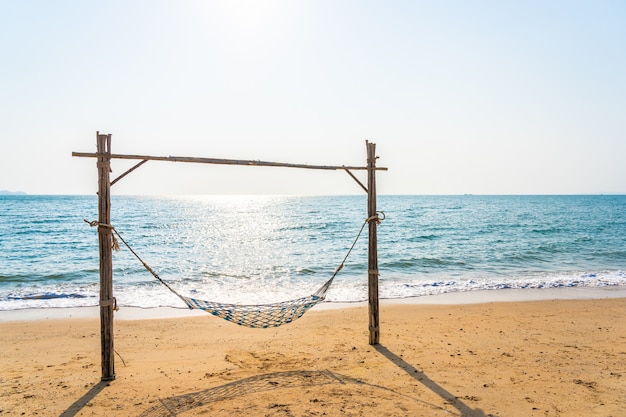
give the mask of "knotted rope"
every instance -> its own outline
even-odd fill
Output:
[[[116,233],[119,237],[119,235],[113,226],[109,224],[101,223],[97,221],[89,221],[85,219],[83,220],[92,227],[100,227],[111,230]],[[114,251],[118,251],[120,250],[119,243],[113,233],[111,233],[111,246]]]

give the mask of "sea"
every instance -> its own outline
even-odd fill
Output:
[[[326,303],[367,301],[368,228],[356,239],[367,217],[367,196],[246,196],[112,196],[111,224],[133,251],[178,293],[211,301],[242,304],[261,304],[288,300],[312,294],[332,276],[347,254],[353,248],[327,294]],[[399,299],[439,294],[501,289],[546,289],[564,287],[626,287],[626,195],[453,196],[379,195],[377,205],[381,221],[377,227],[380,295],[381,299]],[[87,223],[98,219],[97,196],[5,195],[0,196],[0,310],[97,306],[99,298],[99,253],[97,229]],[[162,307],[187,308],[179,298],[158,281],[121,241],[120,250],[113,253],[113,292],[119,306],[150,308]]]

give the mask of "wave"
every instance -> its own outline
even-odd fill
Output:
[[[95,297],[91,295],[80,294],[76,293],[57,293],[45,292],[43,293],[34,293],[18,295],[10,294],[5,299],[13,301],[18,300],[42,300],[65,299],[74,299],[91,298]]]
[[[437,270],[446,268],[447,267],[462,267],[467,265],[465,261],[459,260],[450,260],[437,258],[423,257],[421,258],[416,258],[392,260],[391,261],[379,260],[380,267],[385,270],[405,272],[412,271],[416,271],[429,272],[429,269]]]
[[[396,276],[387,273],[380,276],[380,298],[385,299],[398,299],[468,291],[514,289],[520,290],[531,289],[544,289],[570,287],[598,287],[621,286],[626,288],[626,271],[596,271],[530,275],[524,276],[503,276],[499,278],[477,276],[468,278],[463,274],[455,276],[429,278],[429,274]],[[189,280],[176,282],[174,286],[179,293],[213,301],[243,304],[256,304],[289,300],[310,294],[318,288],[322,281],[318,280],[313,281],[304,279],[299,281],[285,280],[267,280],[250,285],[241,286],[241,281],[235,282],[222,281],[202,282]],[[38,292],[28,289],[0,292],[0,310],[17,310],[27,308],[43,308],[97,306],[99,293],[97,284],[75,288],[64,286],[42,288]],[[119,306],[149,308],[165,307],[182,308],[180,299],[157,282],[144,282],[130,285],[124,284],[115,284],[115,294]],[[331,302],[355,302],[368,300],[367,277],[359,276],[338,277],[330,289],[326,301]]]
[[[426,241],[432,241],[437,239],[441,239],[439,235],[431,234],[427,234],[429,235],[424,235],[414,236],[407,238],[405,241],[409,243],[414,243]]]
[[[82,282],[86,281],[91,277],[96,276],[99,270],[97,269],[89,269],[80,271],[61,273],[63,272],[41,273],[7,275],[0,275],[0,284],[36,285],[40,285],[53,282]]]

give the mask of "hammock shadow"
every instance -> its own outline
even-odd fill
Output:
[[[250,377],[205,390],[158,400],[157,404],[144,411],[139,417],[173,417],[190,410],[222,401],[257,393],[287,388],[296,388],[329,385],[346,385],[351,384],[385,390],[418,402],[435,409],[443,410],[442,408],[403,394],[396,392],[385,387],[367,383],[363,381],[327,370],[319,371],[310,371],[298,370],[272,373]]]
[[[462,417],[488,417],[481,409],[473,409],[444,388],[431,379],[424,373],[405,361],[401,358],[382,345],[379,344],[374,346],[376,350],[405,372],[443,399],[447,403],[454,407],[460,412]]]
[[[91,401],[106,387],[110,384],[108,381],[101,381],[96,384],[86,393],[82,397],[77,400],[66,410],[58,417],[74,417]]]

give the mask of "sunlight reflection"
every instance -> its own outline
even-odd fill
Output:
[[[199,196],[185,197],[184,216],[196,218],[182,236],[187,240],[181,243],[188,252],[186,258],[194,261],[179,266],[179,271],[185,280],[197,281],[200,275],[203,284],[201,291],[211,294],[235,294],[243,300],[250,298],[251,294],[260,301],[266,302],[275,301],[277,288],[284,287],[293,292],[292,278],[303,270],[306,274],[306,263],[311,261],[306,248],[311,240],[308,227],[288,225],[285,219],[290,206],[288,197],[276,196],[246,196]],[[199,267],[195,259],[204,259]]]

